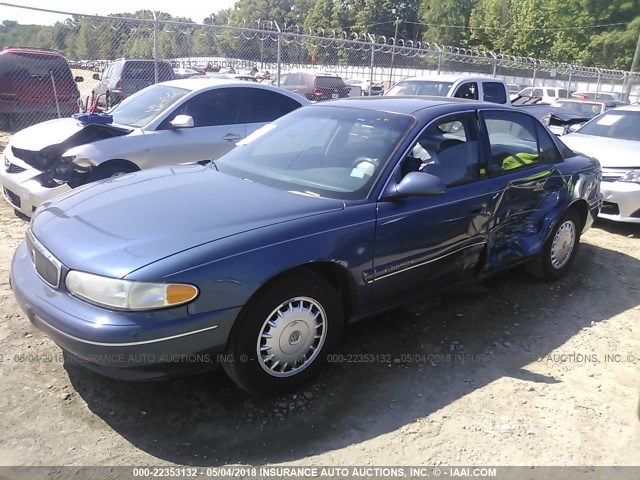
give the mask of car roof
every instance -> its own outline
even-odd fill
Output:
[[[231,87],[254,88],[268,90],[276,92],[300,102],[304,105],[310,103],[305,97],[294,92],[278,87],[263,83],[249,81],[236,79],[219,78],[197,77],[191,77],[191,78],[171,80],[159,83],[154,85],[165,85],[177,88],[181,88],[189,90],[193,92],[218,87]]]
[[[626,111],[640,111],[640,105],[625,105],[618,107],[614,110],[619,111],[621,110]],[[611,111],[610,109],[609,113]]]
[[[503,80],[489,76],[473,75],[445,74],[436,74],[434,75],[430,75],[410,77],[405,78],[401,81],[409,80],[410,81],[435,81],[454,82],[460,80],[468,81],[469,80],[480,80],[495,81],[503,83]]]
[[[611,101],[612,100],[594,99],[582,99],[573,97],[571,98],[560,98],[555,101],[561,102],[576,103],[607,103]]]
[[[11,47],[7,48],[0,52],[0,54],[22,54],[37,55],[64,58],[63,54],[53,51],[34,48],[29,48]]]
[[[421,111],[432,107],[462,105],[463,104],[469,109],[493,107],[509,109],[511,108],[503,105],[464,99],[445,97],[413,96],[375,96],[373,97],[353,97],[344,99],[328,101],[323,102],[315,105],[324,106],[332,106],[384,111],[387,112],[408,115],[413,115]]]

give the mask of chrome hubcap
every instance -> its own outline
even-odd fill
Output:
[[[261,328],[257,343],[257,356],[260,366],[270,375],[277,377],[289,377],[295,375],[309,366],[315,360],[325,342],[327,330],[326,314],[319,302],[307,297],[297,297],[284,302],[271,312]]]
[[[576,234],[574,222],[567,220],[559,227],[555,235],[551,248],[551,263],[554,269],[560,269],[566,265],[570,258],[574,247]]]

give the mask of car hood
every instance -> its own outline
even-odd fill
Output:
[[[44,205],[36,212],[31,227],[34,234],[46,248],[69,268],[115,277],[123,277],[137,269],[171,255],[203,244],[271,225],[345,208],[341,200],[308,197],[268,187],[217,172],[209,167],[190,165],[186,166],[151,169],[109,179],[73,190]]]
[[[640,167],[640,159],[637,152],[640,146],[640,142],[587,135],[583,135],[578,133],[573,133],[560,137],[560,140],[565,143],[568,147],[577,152],[597,159],[603,167],[613,168]]]
[[[38,151],[50,145],[61,143],[73,135],[89,126],[69,117],[46,121],[29,127],[19,131],[11,136],[11,145],[18,148],[33,151]],[[112,130],[124,131],[115,126],[107,125],[106,127]]]
[[[82,123],[72,118],[61,118],[34,125],[18,132],[12,136],[10,144],[16,156],[38,170],[43,171],[57,164],[63,154],[71,148],[89,143],[129,134],[132,130],[126,127],[107,124],[88,124]]]

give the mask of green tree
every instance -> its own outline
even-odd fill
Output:
[[[470,38],[470,18],[473,10],[478,0],[422,0],[421,5],[420,18],[425,27],[422,36],[424,41],[457,46],[468,46]]]

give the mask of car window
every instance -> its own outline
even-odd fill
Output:
[[[504,86],[502,83],[496,82],[483,82],[484,100],[495,103],[504,104],[507,102],[507,98]]]
[[[478,86],[476,82],[466,82],[459,86],[456,91],[453,97],[460,98],[478,100]]]
[[[189,90],[157,84],[139,91],[125,99],[109,112],[113,117],[113,122],[131,126],[141,127],[147,124],[157,117],[185,95],[189,93]]]
[[[524,88],[520,93],[521,96],[532,96],[532,89],[530,88]]]
[[[300,74],[289,74],[284,78],[284,82],[281,81],[281,84],[286,85],[300,85],[303,83]]]
[[[51,72],[57,80],[73,81],[71,71],[67,62],[64,58],[60,56],[36,54],[26,52],[22,53],[5,53],[0,56],[0,78],[5,78],[9,77],[28,81],[40,81],[51,82]]]
[[[270,122],[300,107],[301,104],[287,96],[273,91],[254,88],[241,89],[241,94],[246,103],[246,116],[241,123],[253,123]]]
[[[411,116],[353,108],[312,106],[299,109],[261,128],[240,142],[237,147],[216,161],[218,169],[224,173],[265,185],[303,195],[345,199],[362,199],[366,198],[392,153],[415,121]]]
[[[240,123],[240,106],[241,102],[240,89],[236,88],[220,88],[201,93],[191,98],[181,105],[175,110],[174,114],[169,116],[163,123],[160,128],[169,128],[169,122],[178,115],[188,115],[192,117],[194,122],[194,128],[236,124]]]
[[[433,81],[421,80],[405,80],[407,81],[402,81],[393,86],[385,95],[389,96],[403,95],[438,96],[444,97],[447,96],[453,84],[452,82]]]
[[[640,129],[637,128],[640,121],[640,111],[616,110],[610,110],[605,113],[593,119],[577,131],[581,134],[627,140],[640,141]]]
[[[546,95],[551,97],[555,97],[556,95],[556,94],[555,90],[548,88],[546,90]]]
[[[543,96],[543,90],[539,88],[535,88],[537,89],[533,89],[533,91],[532,96],[541,97]]]
[[[326,88],[339,88],[344,86],[344,81],[339,77],[324,76],[319,76],[315,78],[314,85],[315,87]]]
[[[568,91],[565,89],[559,89],[558,92],[558,97],[563,98],[568,98]]]
[[[128,79],[153,79],[155,75],[155,70],[154,63],[150,61],[127,61],[124,66],[122,76]]]
[[[496,111],[484,111],[482,115],[489,140],[491,154],[488,167],[490,174],[498,174],[507,173],[532,166],[541,163],[537,140],[536,123],[535,119],[527,115],[514,112]]]
[[[540,162],[550,164],[555,164],[564,160],[558,148],[552,139],[551,135],[548,130],[539,123],[535,121],[539,148],[539,158]]]
[[[476,179],[480,176],[481,170],[477,138],[474,127],[474,120],[471,114],[460,114],[439,119],[422,132],[412,148],[409,156],[402,161],[401,174],[403,176],[412,171],[419,171],[431,174],[441,179],[446,185],[451,186],[467,183]]]
[[[102,76],[102,80],[107,80],[110,78],[113,68],[110,64],[105,70]]]

